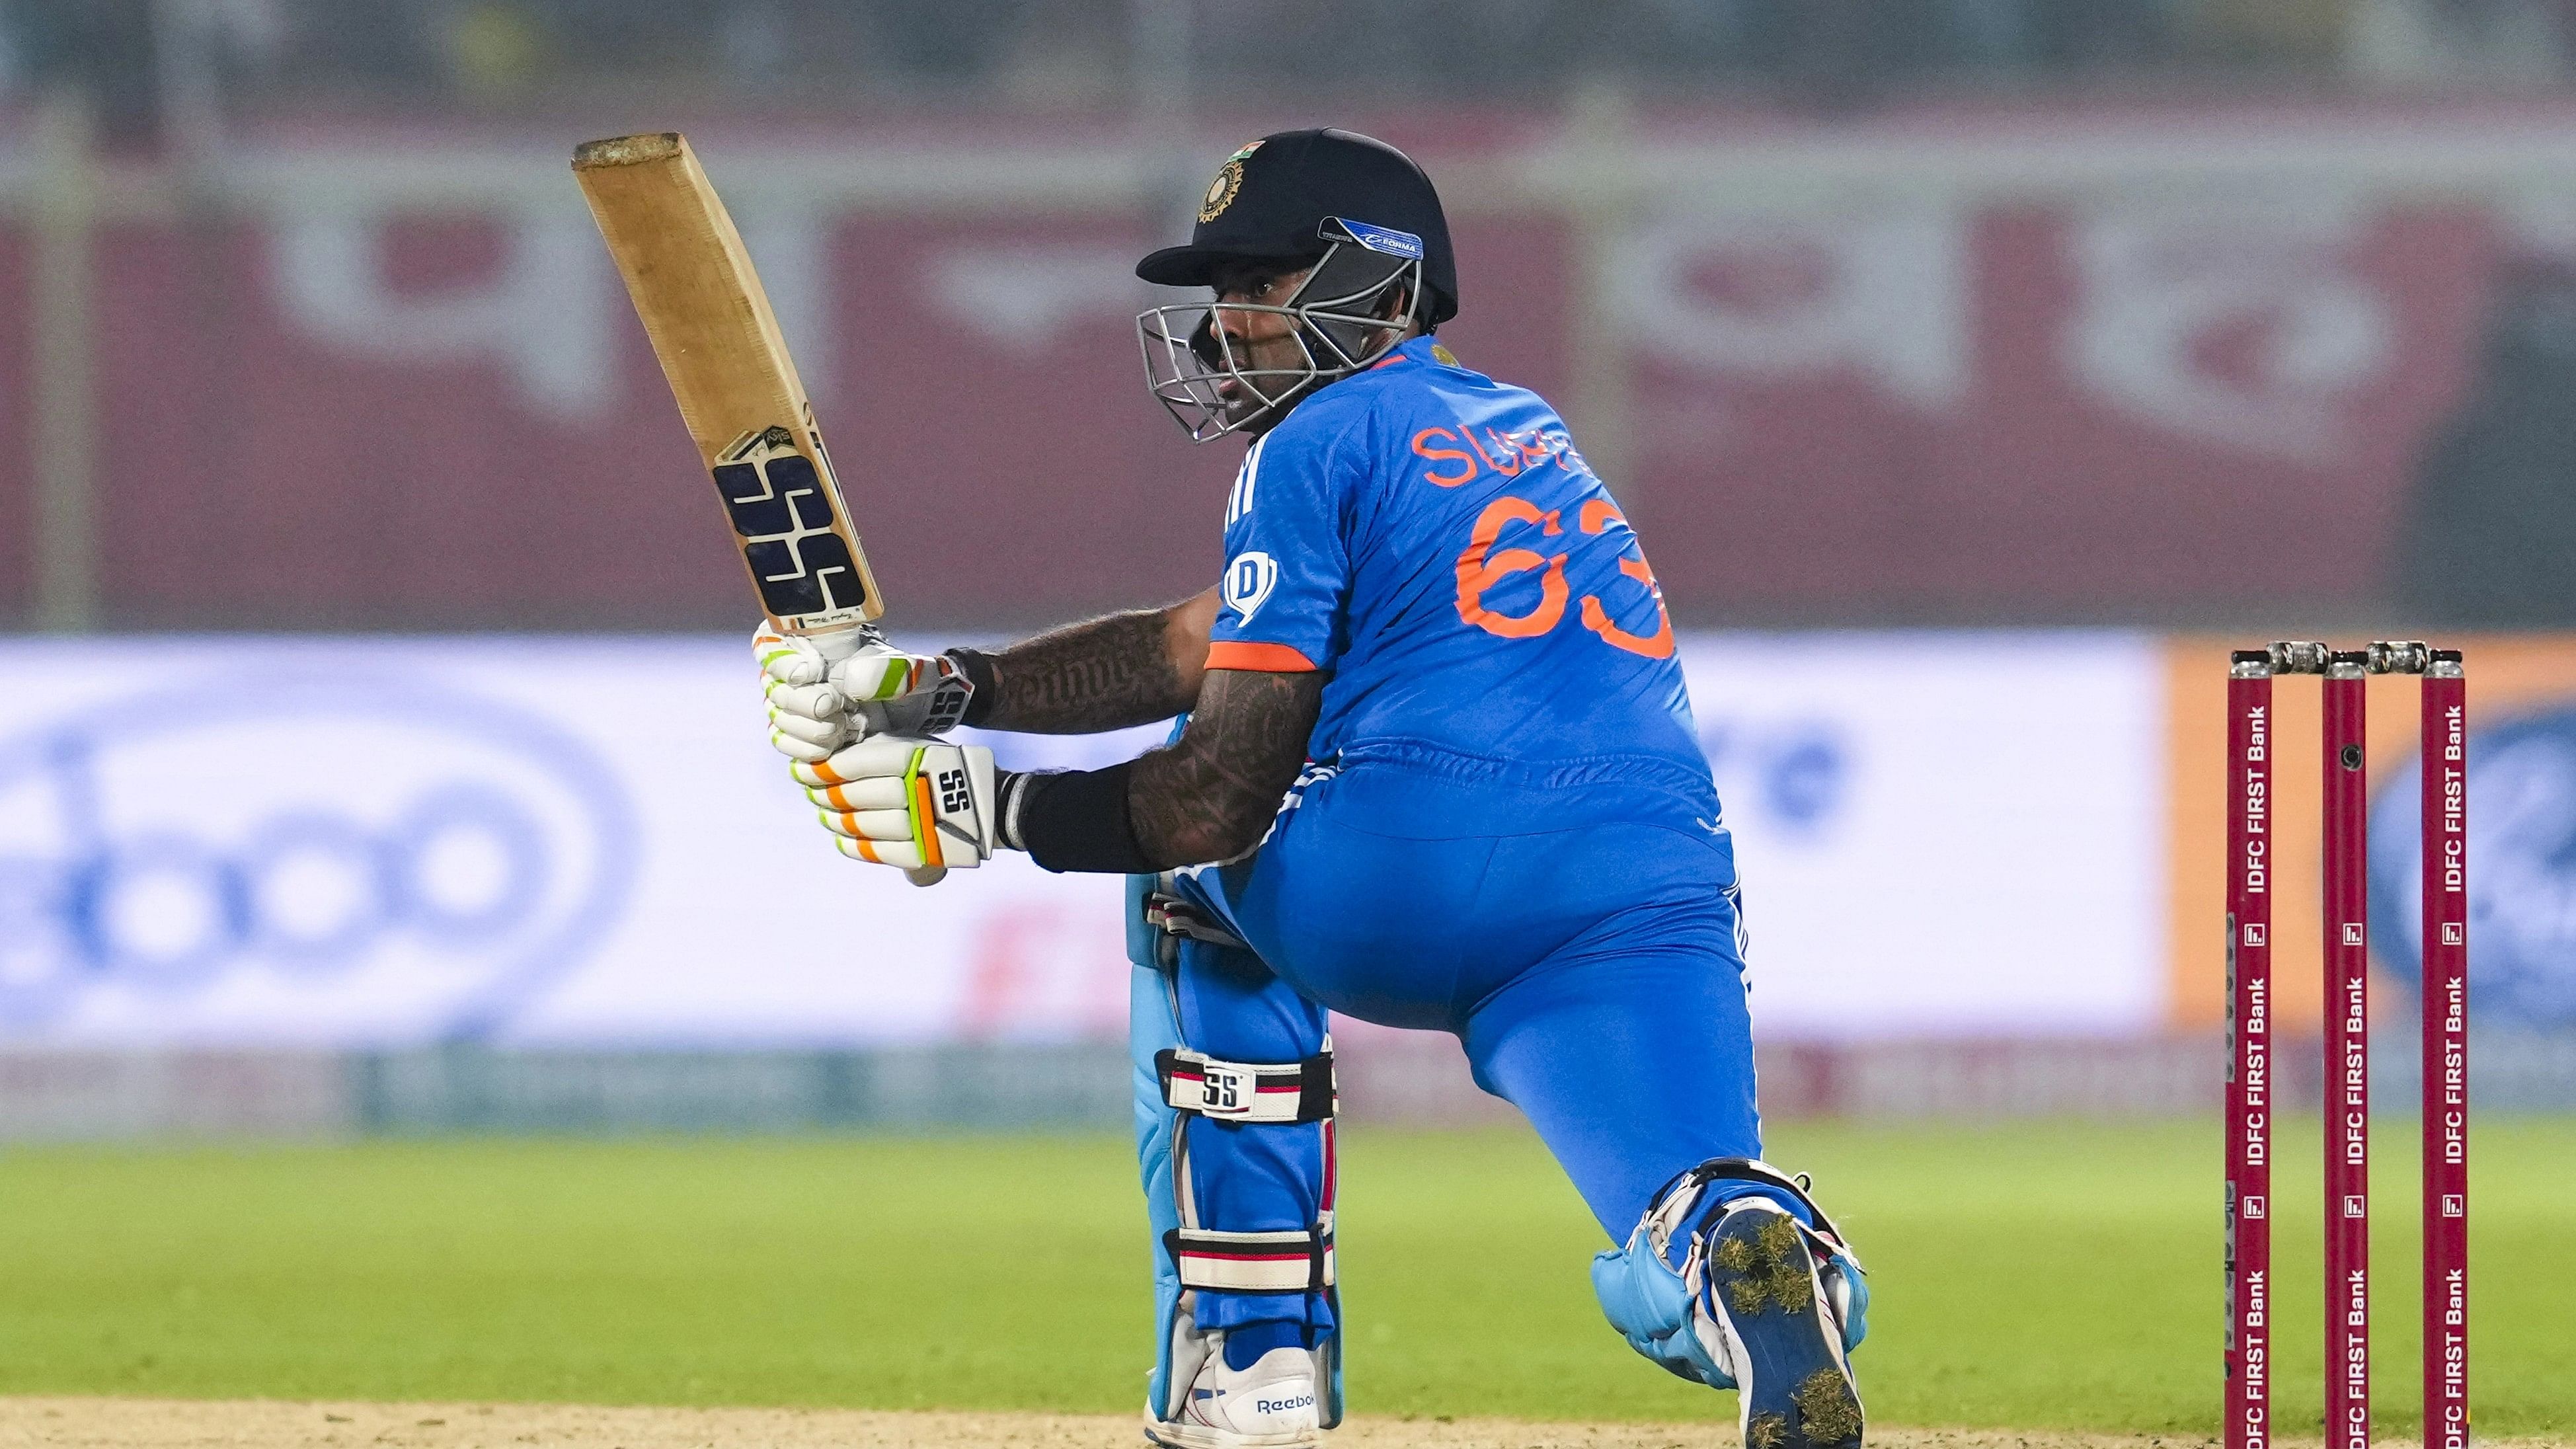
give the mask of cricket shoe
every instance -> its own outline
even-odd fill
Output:
[[[1147,1420],[1146,1438],[1172,1449],[1315,1449],[1325,1443],[1320,1416],[1315,1353],[1293,1345],[1274,1348],[1240,1371],[1227,1367],[1222,1332],[1211,1333],[1207,1357],[1192,1384],[1179,1421]]]
[[[1739,1418],[1746,1449],[1858,1449],[1863,1439],[1864,1415],[1836,1322],[1804,1232],[1793,1217],[1768,1200],[1750,1199],[1733,1204],[1706,1240],[1707,1302],[1722,1330],[1739,1394]]]

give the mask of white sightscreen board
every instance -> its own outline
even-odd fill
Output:
[[[741,639],[466,638],[0,641],[0,1043],[27,1045],[273,1044],[374,1046],[464,1037],[513,1044],[752,1046],[1100,1035],[1122,1030],[1126,991],[1118,880],[1045,874],[1016,854],[927,890],[836,856],[764,740],[757,685]],[[2150,1027],[2162,1011],[2160,739],[2152,646],[2124,635],[1696,637],[1684,649],[1747,876],[1759,1026],[1780,1034],[1938,1034]],[[1161,737],[1160,726],[1091,741],[993,737],[1008,763],[1094,765],[1132,754]]]
[[[2152,1029],[2164,1019],[2167,993],[2164,694],[2158,644],[2143,634],[1993,632],[1696,637],[1684,651],[1695,709],[1736,842],[1748,924],[1755,1029],[1766,1036],[1924,1035]]]

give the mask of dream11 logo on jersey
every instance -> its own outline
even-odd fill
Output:
[[[229,1044],[357,1046],[481,1036],[589,951],[624,900],[633,872],[634,824],[621,790],[587,745],[535,715],[423,681],[435,670],[302,672],[266,661],[220,673],[197,688],[155,692],[150,707],[96,707],[0,738],[0,1038],[72,1045]]]
[[[2467,741],[2469,965],[2472,1019],[2535,1027],[2576,1027],[2576,704],[2472,730]],[[2387,945],[2380,962],[2411,985],[2420,980],[2422,912],[2420,899],[2419,778],[2415,769],[2402,767],[2385,782],[2369,818],[2373,935]]]

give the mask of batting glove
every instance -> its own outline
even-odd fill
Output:
[[[920,884],[929,884],[948,869],[978,867],[1000,849],[996,803],[998,778],[989,748],[948,744],[937,740],[884,735],[846,747],[820,761],[792,763],[790,773],[802,785],[841,852],[850,858],[904,868]]]
[[[946,733],[963,718],[974,688],[950,657],[916,655],[892,648],[871,626],[823,636],[785,636],[766,623],[755,635],[755,653],[762,670],[773,747],[799,762],[820,762],[838,748],[880,734],[928,736]]]

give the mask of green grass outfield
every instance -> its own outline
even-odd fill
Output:
[[[1128,1144],[1107,1137],[606,1141],[455,1140],[247,1149],[51,1148],[0,1153],[0,1392],[1130,1410],[1139,1402],[1148,1332],[1145,1246]],[[2208,1126],[1790,1127],[1776,1133],[1774,1160],[1809,1171],[1871,1265],[1878,1301],[1859,1363],[1874,1419],[1890,1423],[2211,1432],[2218,1395],[2218,1142]],[[1342,1257],[1354,1411],[1573,1419],[1701,1419],[1722,1406],[1631,1356],[1598,1318],[1584,1271],[1600,1235],[1535,1141],[1522,1132],[1422,1135],[1360,1129],[1346,1133]],[[2476,1133],[2473,1393],[2483,1433],[2576,1430],[2576,1119],[2487,1118]],[[2392,1433],[2417,1417],[2412,1121],[2388,1119],[2379,1135],[2379,1409]],[[2297,1212],[2279,1224],[2282,1427],[2317,1425],[2320,1350],[2316,1213]],[[2314,1127],[2285,1141],[2282,1200],[2316,1200]]]

